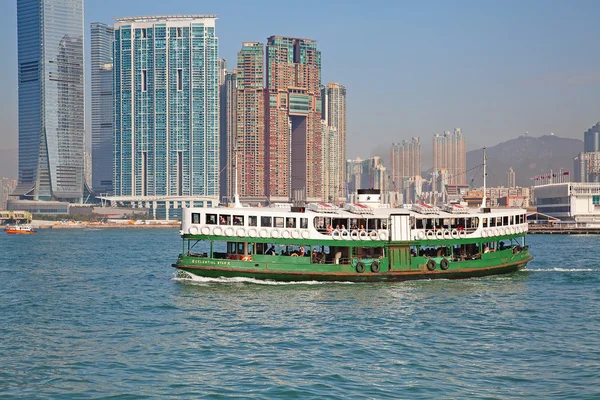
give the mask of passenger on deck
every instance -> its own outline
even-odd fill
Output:
[[[268,249],[266,254],[269,255],[276,255],[276,253],[274,245],[273,245]]]
[[[318,258],[317,249],[315,248],[313,248],[311,257],[311,261],[314,263],[316,263],[318,262]]]
[[[331,224],[330,223],[327,227],[327,233],[331,234],[333,232],[333,228]]]
[[[302,257],[305,256],[305,251],[304,247],[300,247],[300,249],[298,253],[298,256]]]

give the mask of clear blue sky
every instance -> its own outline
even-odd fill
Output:
[[[94,22],[112,23],[112,17],[139,15],[205,13],[218,14],[217,31],[220,42],[220,55],[227,59],[229,68],[235,67],[235,56],[243,41],[265,41],[269,35],[287,35],[316,39],[323,56],[322,82],[337,81],[348,88],[348,158],[364,157],[385,152],[392,142],[419,136],[426,147],[430,147],[432,134],[458,127],[462,128],[469,150],[496,143],[522,135],[527,130],[532,137],[553,132],[558,136],[582,139],[584,131],[600,119],[600,52],[598,48],[597,18],[600,14],[600,1],[488,1],[394,1],[374,0],[351,3],[337,0],[301,1],[243,0],[202,1],[192,0],[85,0],[86,47],[89,54],[89,23]],[[0,19],[1,54],[0,148],[17,148],[17,101],[16,0],[2,0]]]

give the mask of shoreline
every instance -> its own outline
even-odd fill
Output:
[[[88,224],[38,224],[34,223],[30,224],[36,229],[179,229],[180,227],[179,223],[175,224],[100,224],[96,225]]]

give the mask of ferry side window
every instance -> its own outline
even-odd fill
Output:
[[[503,225],[505,226],[509,225],[509,220],[508,216],[504,216],[503,219]]]
[[[195,224],[200,224],[200,214],[198,213],[192,213],[192,223]]]
[[[296,218],[292,218],[288,217],[287,219],[286,217],[286,226],[289,228],[296,228]]]
[[[216,225],[217,223],[217,215],[215,214],[206,214],[206,224]]]
[[[485,228],[488,226],[487,223],[487,218],[483,218],[482,223],[483,221],[482,227]]]
[[[308,218],[300,218],[300,228],[305,229],[309,228],[308,227]]]
[[[248,219],[249,226],[253,226],[256,227],[257,225],[257,217],[255,216],[249,216]]]
[[[489,226],[491,227],[495,227],[496,225],[496,219],[494,218],[490,218],[489,222]]]
[[[274,222],[275,227],[279,228],[283,228],[284,226],[284,217],[274,217],[275,223]]]
[[[261,216],[261,227],[270,227],[272,226],[271,221],[271,217],[269,216]]]
[[[238,225],[243,226],[244,224],[244,216],[233,216],[233,221],[234,225]]]
[[[231,225],[231,216],[229,215],[220,215],[219,218],[219,225]]]

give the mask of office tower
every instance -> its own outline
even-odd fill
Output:
[[[418,137],[413,137],[411,141],[404,140],[400,143],[393,143],[390,152],[390,168],[391,190],[396,190],[401,192],[403,187],[403,182],[413,178],[417,176],[421,176],[421,145]]]
[[[433,171],[440,171],[444,168],[447,172],[448,180],[447,184],[466,184],[466,151],[465,140],[459,128],[456,128],[452,134],[448,130],[442,135],[438,134],[434,135],[433,144]]]
[[[60,200],[74,202],[82,202],[84,186],[85,119],[83,29],[83,0],[17,0],[18,50],[19,144],[19,184],[13,195],[24,199],[43,200]]]
[[[270,201],[287,201],[291,198],[298,200],[313,200],[320,199],[322,192],[321,104],[320,93],[321,69],[321,55],[314,40],[275,36],[270,36],[267,42],[266,71],[267,106],[266,139],[266,191]]]
[[[224,79],[224,83],[220,87],[220,162],[221,166],[220,175],[220,193],[221,199],[227,202],[232,200],[234,195],[234,151],[237,128],[237,68],[231,72],[227,72]]]
[[[177,15],[122,18],[116,18],[114,28],[114,49],[115,145],[114,192],[115,196],[163,196],[166,209],[172,204],[169,197],[173,197],[174,207],[202,196],[217,199],[219,195],[219,145],[218,40],[215,34],[216,15]]]
[[[237,85],[237,132],[235,146],[237,153],[238,190],[241,197],[246,198],[251,198],[264,201],[266,195],[265,184],[265,106],[264,83],[264,44],[256,42],[244,42],[237,56],[237,68],[238,72]]]
[[[507,173],[507,187],[510,188],[515,188],[516,186],[516,178],[514,170],[513,171],[512,166]]]
[[[91,113],[92,145],[92,189],[97,195],[112,194],[113,164],[113,57],[112,49],[113,43],[113,28],[105,24],[99,23],[91,23]]]
[[[596,152],[600,151],[600,121],[584,133],[584,152]]]
[[[323,189],[322,198],[326,201],[332,203],[341,203],[345,202],[345,181],[346,183],[345,168],[346,160],[342,158],[341,145],[341,136],[335,127],[327,125],[324,119],[321,123],[322,133],[323,185]]]
[[[325,122],[326,126],[334,128],[337,138],[335,138],[336,147],[332,147],[332,137],[329,138],[330,143],[327,145],[328,151],[323,153],[324,169],[327,164],[331,168],[335,170],[322,172],[330,177],[335,177],[339,178],[339,182],[335,183],[330,182],[326,184],[331,188],[335,188],[333,193],[325,199],[331,198],[337,201],[345,201],[346,174],[345,170],[346,166],[346,88],[338,83],[330,82],[327,86],[322,88],[321,92],[322,110],[322,117]],[[333,165],[327,158],[333,158],[338,161]],[[323,138],[323,145],[325,148],[325,138]]]

